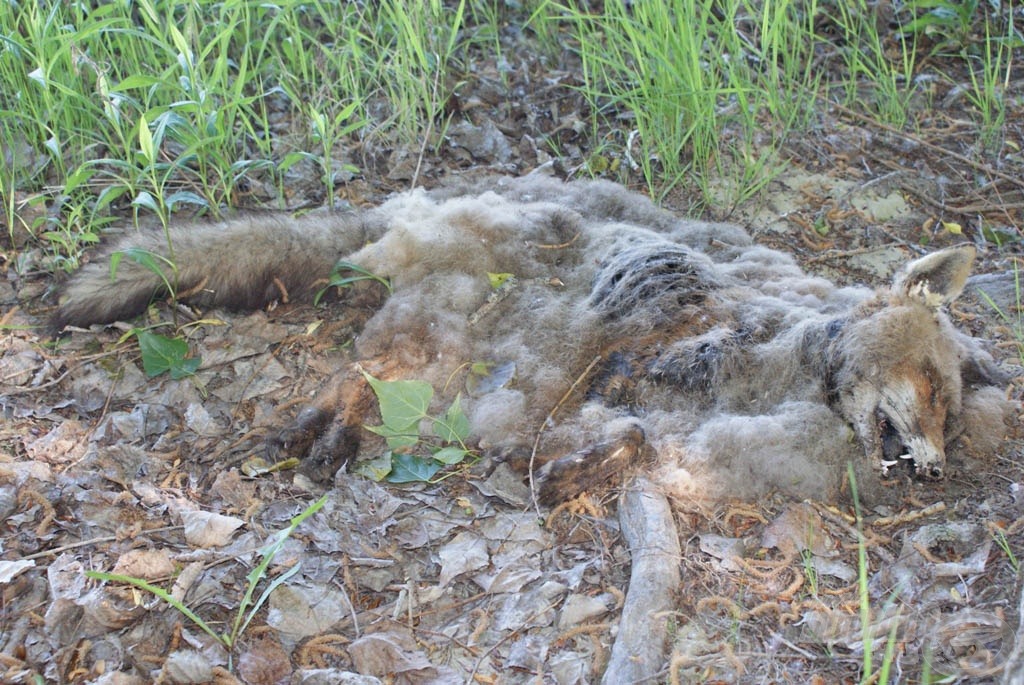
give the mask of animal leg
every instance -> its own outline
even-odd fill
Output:
[[[269,458],[277,460],[287,456],[303,460],[299,470],[317,482],[329,482],[358,452],[362,437],[363,425],[375,405],[372,391],[363,374],[365,370],[378,377],[388,377],[389,366],[376,360],[348,365],[329,379],[317,393],[311,403],[300,410],[294,419],[268,438],[266,447]]]
[[[644,432],[639,425],[634,424],[613,440],[584,449],[549,462],[539,472],[540,479],[539,502],[549,507],[573,498],[585,491],[603,486],[615,476],[630,472],[634,466],[647,461],[654,455],[647,443]]]

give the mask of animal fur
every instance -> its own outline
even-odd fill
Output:
[[[516,381],[463,397],[474,436],[485,453],[524,454],[543,425],[542,454],[563,455],[543,472],[542,497],[549,502],[568,497],[655,455],[662,481],[691,497],[754,496],[772,490],[816,497],[837,489],[849,460],[861,466],[862,475],[885,474],[904,463],[917,478],[941,479],[949,450],[995,451],[1002,436],[1003,418],[1011,409],[1000,388],[1005,381],[980,341],[957,330],[943,311],[962,291],[975,254],[971,246],[952,247],[909,263],[887,289],[844,288],[802,272],[788,255],[756,245],[739,227],[679,219],[639,195],[607,182],[562,183],[545,177],[491,180],[489,186],[404,194],[367,213],[299,219],[264,217],[172,228],[177,287],[195,306],[251,309],[275,300],[310,301],[340,258],[391,279],[395,292],[382,302],[355,341],[356,366],[341,370],[316,400],[270,442],[275,451],[309,454],[325,476],[360,450],[361,428],[372,408],[359,367],[384,377],[423,379],[454,396],[455,378],[473,362],[514,363]],[[124,259],[112,283],[107,259],[98,257],[76,274],[67,285],[53,323],[58,327],[104,323],[137,315],[162,289],[160,278]],[[166,255],[165,236],[136,234],[111,243],[105,254],[135,246]],[[514,273],[518,286],[496,303],[487,273]],[[562,397],[588,367],[587,387],[566,403]]]

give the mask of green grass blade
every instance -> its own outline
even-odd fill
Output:
[[[180,601],[158,586],[153,585],[142,579],[125,575],[93,571],[87,571],[86,576],[91,579],[122,583],[128,584],[149,592],[170,605],[190,620],[198,627],[209,635],[219,643],[229,648],[231,644],[227,636],[221,635],[215,631],[202,619]]]

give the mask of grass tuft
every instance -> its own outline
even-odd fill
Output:
[[[936,53],[968,80],[959,87],[988,149],[1006,140],[1006,90],[1021,41],[1011,10],[972,1],[918,0],[898,6],[890,18],[869,1],[653,0],[605,3],[601,12],[578,0],[535,0],[497,5],[483,0],[382,0],[376,3],[276,2],[192,0],[182,4],[142,0],[131,3],[6,3],[0,18],[0,206],[10,228],[15,220],[15,193],[44,197],[55,209],[50,225],[33,227],[49,242],[59,267],[74,268],[79,251],[113,215],[153,214],[163,223],[176,211],[218,215],[226,209],[276,197],[276,204],[289,204],[294,176],[320,178],[318,200],[330,206],[340,184],[366,170],[352,152],[366,146],[423,156],[441,151],[454,93],[486,52],[504,77],[508,68],[501,50],[510,27],[519,27],[544,60],[575,68],[569,53],[579,60],[579,92],[589,109],[574,128],[596,152],[585,166],[590,172],[623,177],[639,172],[656,197],[681,184],[700,189],[705,201],[729,207],[761,191],[783,163],[780,152],[788,139],[814,130],[831,100],[896,127],[912,125],[910,114],[924,88],[923,66]],[[559,141],[553,136],[542,144],[558,152]]]

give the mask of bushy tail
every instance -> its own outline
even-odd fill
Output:
[[[65,286],[52,324],[56,332],[69,325],[82,326],[131,318],[141,313],[153,298],[168,295],[168,282],[182,300],[204,307],[218,306],[233,309],[254,309],[276,299],[308,301],[324,284],[336,262],[368,241],[366,223],[356,215],[321,215],[295,219],[285,216],[269,215],[248,217],[221,223],[174,226],[169,234],[174,253],[170,253],[167,236],[160,232],[137,232],[115,241],[73,276]],[[129,257],[122,258],[112,279],[110,254],[135,248],[162,257],[152,261],[160,266],[167,280]]]

